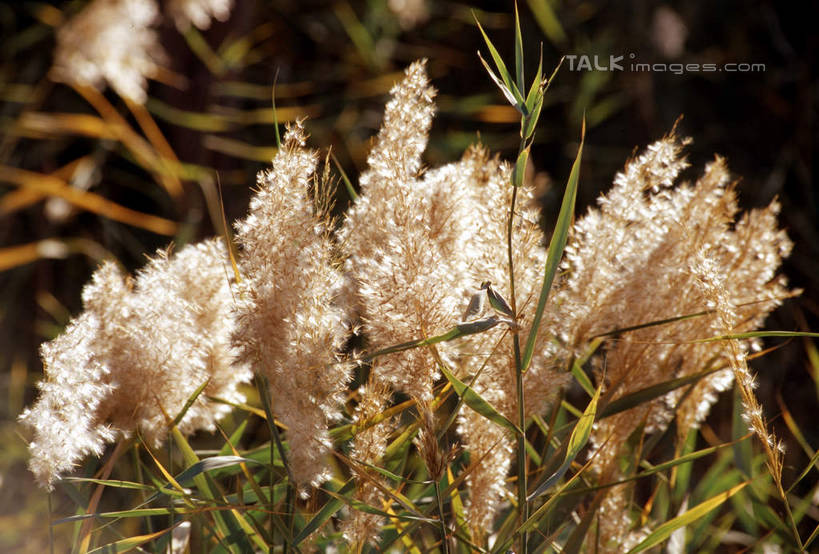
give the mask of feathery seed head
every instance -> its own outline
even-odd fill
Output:
[[[141,104],[146,100],[147,79],[156,75],[166,58],[156,32],[151,27],[159,15],[155,0],[93,0],[87,7],[58,30],[54,65],[50,74],[53,79],[70,84],[89,85],[101,90],[106,82],[122,96]]]
[[[333,247],[324,221],[316,213],[309,192],[317,161],[315,152],[304,147],[306,139],[302,122],[289,126],[282,147],[273,160],[272,168],[258,174],[258,189],[251,201],[248,216],[236,224],[236,238],[242,249],[239,262],[242,281],[236,287],[238,325],[233,337],[241,352],[241,358],[268,378],[274,414],[287,426],[290,449],[290,466],[303,493],[307,484],[317,486],[329,476],[326,458],[331,446],[327,428],[330,421],[337,419],[349,376],[350,364],[340,358],[348,328],[345,310],[335,302],[344,283],[334,261]]]
[[[82,293],[85,311],[71,322],[62,335],[40,347],[47,378],[39,385],[42,394],[35,405],[23,413],[20,419],[34,430],[35,437],[30,446],[32,457],[30,465],[39,482],[48,488],[65,472],[71,469],[88,454],[100,455],[106,444],[139,430],[152,445],[159,445],[169,430],[166,415],[174,417],[201,384],[209,383],[178,424],[182,433],[214,429],[214,423],[230,410],[227,405],[207,401],[206,394],[237,403],[245,399],[236,387],[250,378],[249,370],[235,362],[230,339],[232,328],[230,285],[225,271],[226,251],[220,240],[213,240],[184,248],[174,256],[163,250],[132,278],[126,277],[112,261],[102,264]]]

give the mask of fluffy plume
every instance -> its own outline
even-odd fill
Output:
[[[329,476],[326,458],[332,446],[327,430],[329,422],[337,418],[349,378],[349,364],[341,363],[339,356],[347,335],[347,317],[336,301],[344,281],[336,266],[327,223],[316,213],[309,192],[317,161],[315,152],[304,148],[304,129],[298,124],[289,128],[282,148],[274,159],[272,169],[258,174],[258,190],[251,201],[248,217],[236,224],[238,242],[242,248],[240,262],[241,282],[236,286],[238,324],[234,337],[244,360],[269,380],[274,413],[286,425],[290,448],[290,466],[299,485],[318,485]]]
[[[187,30],[192,24],[201,30],[209,29],[212,19],[216,19],[223,22],[229,18],[233,4],[233,0],[171,0],[167,5],[167,12],[173,19],[177,28],[181,31]]]
[[[452,269],[458,258],[458,200],[463,194],[454,187],[454,179],[441,179],[443,168],[419,180],[418,175],[434,110],[433,99],[435,92],[429,85],[422,62],[416,62],[407,69],[405,79],[391,90],[392,99],[387,105],[383,124],[368,158],[369,169],[360,176],[361,195],[347,215],[340,233],[340,241],[349,257],[346,262],[371,348],[376,349],[442,331],[457,320],[459,301],[457,282],[460,273]],[[375,380],[407,393],[425,402],[431,401],[433,383],[438,376],[433,355],[426,349],[415,349],[398,356],[391,356],[379,364]]]
[[[50,74],[53,79],[75,85],[89,85],[101,90],[106,82],[122,96],[141,104],[146,100],[147,79],[156,75],[165,58],[156,32],[150,28],[159,15],[156,3],[152,0],[93,0],[87,7],[58,30],[54,65]]]
[[[483,280],[490,280],[496,291],[511,299],[508,271],[508,254],[506,249],[508,214],[512,193],[510,166],[490,158],[485,150],[473,146],[457,166],[458,173],[464,176],[462,185],[468,193],[469,212],[465,217],[468,229],[462,250],[467,253],[467,282],[474,287]],[[474,537],[482,538],[489,529],[507,491],[505,483],[514,447],[514,438],[509,432],[471,410],[464,410],[461,415],[459,430],[473,460],[480,460],[466,479],[470,487],[469,520]],[[511,331],[500,325],[496,330],[463,340],[458,345],[461,370],[468,375],[479,375],[474,384],[476,391],[509,419],[516,422],[518,418],[515,369]],[[513,261],[516,279],[516,301],[521,337],[528,334],[536,305],[546,257],[543,235],[537,223],[539,215],[531,186],[519,187],[513,231]],[[569,380],[568,374],[552,360],[545,356],[547,342],[545,333],[536,347],[537,355],[524,380],[526,415],[543,413],[558,392]]]
[[[429,86],[422,61],[409,67],[404,80],[393,88],[383,125],[368,159],[370,169],[361,176],[361,196],[349,212],[341,232],[342,245],[349,256],[346,268],[354,283],[365,332],[374,349],[441,332],[458,322],[469,300],[483,281],[490,280],[502,295],[508,295],[506,229],[511,190],[509,166],[489,157],[481,147],[470,148],[460,161],[418,175],[433,113],[433,91]],[[459,427],[474,458],[484,460],[467,478],[470,485],[470,522],[476,531],[486,530],[501,502],[513,441],[503,429],[465,408]],[[457,344],[442,343],[435,346],[442,362],[463,373],[482,372],[474,387],[508,417],[516,419],[515,378],[510,334],[500,325],[497,330]],[[521,306],[533,312],[545,256],[530,188],[524,187],[519,194],[521,200],[515,227],[515,260]],[[434,383],[439,377],[433,351],[418,348],[382,359],[374,373],[376,380],[413,396],[424,406],[432,400]],[[553,371],[542,356],[527,377],[529,411],[540,411],[567,380],[564,374]]]
[[[101,265],[83,292],[84,312],[70,323],[64,333],[40,348],[47,378],[39,384],[41,395],[35,406],[21,414],[21,420],[34,429],[35,437],[30,446],[32,457],[30,467],[40,483],[47,487],[89,454],[100,455],[106,444],[139,430],[148,442],[157,447],[168,431],[168,417],[174,418],[200,384],[209,383],[178,425],[182,433],[214,429],[214,423],[230,410],[228,406],[207,400],[206,395],[236,402],[245,399],[236,387],[250,378],[250,371],[235,363],[230,340],[232,329],[230,285],[224,266],[227,254],[221,241],[213,240],[185,248],[173,257],[163,251],[131,280],[112,261]]]
[[[681,170],[688,166],[680,154],[685,142],[671,135],[653,144],[616,176],[613,188],[598,200],[599,209],[592,209],[574,225],[564,261],[565,277],[556,290],[553,305],[557,315],[550,324],[565,356],[581,353],[594,336],[615,329],[718,308],[710,289],[719,289],[721,302],[731,310],[731,318],[722,317],[719,309],[709,315],[627,332],[606,347],[605,379],[615,398],[670,379],[733,365],[720,343],[689,343],[713,332],[743,332],[759,328],[767,314],[789,295],[784,280],[775,273],[792,245],[776,224],[777,204],[745,214],[734,226],[739,209],[723,159],[717,158],[694,185],[673,186]],[[681,404],[679,391],[598,422],[591,438],[598,451],[593,464],[605,480],[615,476],[622,447],[628,436],[642,424],[647,432],[664,429],[676,412],[678,431],[683,437],[703,420],[719,392],[731,386],[733,375],[728,368],[701,379]],[[630,525],[621,487],[611,491],[602,509],[612,517],[601,518],[601,533],[615,551],[628,544],[626,533]],[[735,343],[736,356],[744,358],[747,345]]]

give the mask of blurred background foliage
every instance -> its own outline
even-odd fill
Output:
[[[100,260],[113,255],[132,271],[152,252],[172,241],[179,245],[221,232],[218,198],[222,197],[227,222],[244,214],[257,172],[267,166],[275,151],[275,124],[306,116],[311,146],[331,150],[352,182],[365,165],[368,142],[378,128],[387,92],[410,61],[427,57],[439,107],[425,161],[431,166],[456,159],[476,139],[510,159],[518,148],[518,116],[497,91],[475,54],[483,46],[474,13],[508,60],[513,45],[513,3],[416,0],[318,1],[240,0],[226,22],[181,34],[168,20],[161,25],[161,41],[171,60],[160,80],[151,82],[145,110],[130,110],[112,90],[105,91],[110,113],[91,104],[74,90],[47,78],[55,44],[55,27],[81,9],[86,2],[7,2],[0,5],[0,396],[0,551],[43,551],[46,544],[46,495],[37,491],[25,467],[27,450],[14,418],[34,397],[42,369],[37,353],[38,344],[55,336],[81,307],[80,290]],[[543,201],[545,228],[550,229],[576,149],[583,113],[588,123],[577,213],[604,191],[636,147],[642,147],[669,131],[680,116],[679,133],[692,137],[690,180],[715,153],[725,156],[739,183],[743,207],[762,206],[778,195],[783,206],[781,219],[797,246],[783,268],[794,286],[806,289],[801,298],[787,303],[769,320],[768,329],[819,330],[819,206],[813,166],[817,129],[816,6],[771,2],[594,2],[579,0],[520,0],[525,59],[537,60],[541,46],[547,75],[563,55],[623,56],[624,71],[572,71],[565,62],[549,91],[530,160],[530,175]],[[753,363],[762,384],[758,393],[777,434],[787,441],[786,483],[806,465],[819,441],[815,417],[819,380],[819,354],[811,343],[794,339]],[[627,67],[631,61],[646,63],[765,63],[764,72],[635,72]],[[700,440],[722,442],[731,438],[731,397],[727,395],[713,410]],[[816,479],[806,479],[795,495],[816,494]],[[340,214],[350,200],[341,186],[336,209]],[[54,511],[76,506],[68,500]],[[791,421],[802,431],[796,440]]]

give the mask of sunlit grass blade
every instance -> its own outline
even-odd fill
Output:
[[[355,480],[351,479],[338,489],[331,492],[334,493],[331,498],[308,522],[293,539],[293,545],[297,546],[317,530],[340,510],[345,504],[344,499],[355,491]],[[331,481],[327,486],[333,486]]]
[[[177,514],[183,514],[196,513],[196,511],[189,508],[179,507],[169,508],[142,508],[118,511],[91,513],[77,515],[59,519],[52,522],[52,525],[56,525],[84,520],[92,518],[136,518],[160,516],[165,516]]]
[[[249,528],[248,522],[243,521],[244,517],[233,509],[223,514],[218,511],[213,511],[213,518],[222,540],[230,546],[234,546],[241,552],[252,548],[249,540],[254,540],[255,544],[265,550],[266,546],[257,533],[247,533],[240,530]],[[176,426],[172,426],[171,432],[174,442],[181,452],[186,463],[191,467],[201,461],[188,442]],[[211,486],[205,473],[199,473],[192,477],[197,490],[208,500],[213,501],[219,500],[221,495]]]
[[[570,371],[589,397],[593,397],[595,393],[595,388],[589,378],[583,370],[582,367],[596,351],[599,347],[602,341],[599,339],[593,339],[590,343],[587,349],[581,357],[573,360]]]
[[[25,112],[16,120],[15,125],[10,131],[22,137],[43,139],[56,138],[68,135],[84,136],[101,140],[117,140],[117,135],[115,131],[106,121],[99,117],[91,114],[33,112]]]
[[[576,158],[573,164],[567,184],[558,218],[550,241],[544,273],[544,277],[535,314],[530,331],[528,335],[521,363],[521,371],[525,372],[528,368],[533,356],[538,330],[546,305],[553,281],[567,242],[569,229],[573,218],[578,185],[583,146],[585,138],[585,119],[581,131],[581,140]]]
[[[516,82],[518,90],[522,92],[525,88],[524,75],[524,66],[523,41],[521,33],[520,20],[518,10],[517,2],[515,2],[515,56]]]
[[[705,343],[718,341],[735,340],[741,340],[757,338],[789,338],[802,337],[819,338],[819,333],[813,332],[791,331],[753,331],[743,333],[733,334],[729,334],[694,340],[690,342],[695,343]]]
[[[271,103],[273,114],[274,120],[273,124],[275,137],[276,141],[276,145],[277,149],[281,149],[281,138],[279,129],[279,125],[278,116],[276,108],[276,87],[278,79],[278,68],[277,70],[274,79],[271,92]]]
[[[331,157],[341,177],[343,183],[350,199],[354,202],[358,200],[358,195],[353,186],[352,183],[341,165],[338,161],[334,154],[331,153]]]
[[[145,229],[161,235],[174,235],[177,231],[177,223],[161,217],[136,211],[122,206],[99,195],[72,187],[63,180],[52,175],[33,172],[9,166],[0,166],[0,180],[33,190],[43,194],[58,197],[81,209],[124,223]]]
[[[518,88],[508,70],[505,63],[492,42],[484,30],[476,16],[475,19],[476,23],[482,35],[497,69],[500,74],[500,81],[491,70],[482,57],[480,59],[492,78],[501,89],[511,104],[521,111],[525,110],[525,102]]]
[[[442,342],[454,340],[461,337],[486,331],[501,323],[496,317],[489,317],[489,318],[467,323],[459,323],[442,334],[427,338],[410,341],[378,350],[362,357],[362,361],[370,361],[381,356],[420,347],[429,346]]]
[[[84,482],[102,485],[109,488],[116,488],[140,490],[144,490],[148,491],[153,490],[153,487],[145,484],[131,481],[104,479],[87,478],[77,477],[65,477],[60,481],[67,482],[71,481],[78,482]]]
[[[544,493],[550,488],[565,474],[580,452],[588,442],[597,413],[597,408],[600,395],[602,388],[602,384],[596,390],[594,395],[586,407],[582,415],[575,425],[567,444],[567,449],[565,458],[559,469],[534,490],[527,498],[527,501],[531,501]]]
[[[688,525],[704,516],[724,503],[732,496],[747,486],[751,481],[745,481],[695,506],[684,513],[660,525],[635,547],[630,550],[628,554],[635,554],[649,549],[663,542],[677,529]]]
[[[170,532],[181,523],[181,521],[176,525],[153,533],[126,538],[94,549],[89,551],[89,554],[111,554],[128,552],[150,541],[157,539]]]
[[[439,367],[446,378],[451,384],[456,393],[460,397],[464,400],[465,404],[477,413],[497,424],[507,428],[518,434],[523,433],[518,427],[499,412],[487,401],[473,389],[458,379],[444,364],[440,364]]]
[[[683,466],[701,458],[714,454],[731,447],[739,442],[747,441],[752,435],[749,433],[742,437],[737,441],[732,441],[727,443],[705,448],[685,454],[668,461],[653,465],[647,469],[629,477],[608,483],[603,484],[590,487],[579,488],[571,492],[571,494],[584,494],[639,480],[678,467]],[[689,488],[686,492],[690,492]]]
[[[795,488],[797,484],[803,480],[807,475],[813,471],[817,470],[819,467],[819,449],[811,458],[805,468],[800,474],[794,481],[791,485],[787,491],[789,493]]]
[[[413,400],[408,400],[399,404],[386,409],[376,415],[361,422],[352,423],[336,427],[330,430],[330,436],[335,441],[343,441],[351,438],[361,431],[365,430],[410,408],[417,403]]]
[[[242,463],[262,463],[251,458],[229,455],[223,455],[206,458],[195,463],[176,476],[176,481],[180,483],[184,483],[192,479],[201,473],[213,471],[219,469],[236,466]]]
[[[664,395],[669,392],[684,386],[695,383],[701,379],[726,368],[713,368],[691,375],[670,380],[643,388],[623,396],[606,404],[600,414],[600,419],[605,418],[627,410]]]
[[[515,163],[513,170],[512,180],[513,186],[518,187],[522,186],[524,181],[526,167],[529,159],[529,149],[528,147],[521,150]]]
[[[154,149],[159,163],[163,166],[163,182],[172,198],[177,201],[181,200],[184,190],[174,168],[180,163],[178,157],[151,115],[143,105],[132,101],[126,98],[125,102],[140,127]]]
[[[804,544],[804,548],[807,549],[816,539],[819,535],[819,524],[817,524],[813,531],[805,542]]]
[[[548,515],[551,510],[555,508],[557,501],[561,496],[563,492],[567,490],[577,482],[580,477],[591,464],[591,459],[569,479],[542,505],[521,525],[517,527],[511,537],[515,537],[522,533],[527,532],[532,530],[540,523],[541,519]],[[495,545],[492,550],[493,553],[505,552],[511,543],[513,538],[508,538],[504,543]]]
[[[181,409],[170,424],[170,426],[177,426],[182,420],[191,406],[193,405],[196,400],[208,385],[210,383],[210,379],[208,379],[197,387],[191,395],[190,395]]]
[[[213,50],[208,42],[199,30],[195,26],[191,25],[183,35],[184,38],[191,50],[196,56],[208,69],[213,74],[217,76],[224,74],[227,69],[223,61],[217,53]]]
[[[449,495],[451,508],[455,521],[455,526],[463,540],[464,538],[468,539],[470,534],[463,502],[459,491],[457,487],[452,487],[453,480],[453,475],[451,467],[447,465],[446,472],[446,476],[447,488],[450,489]]]

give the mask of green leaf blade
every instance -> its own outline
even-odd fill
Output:
[[[585,118],[584,120],[581,135],[581,140],[576,157],[571,170],[558,218],[549,247],[542,286],[533,323],[527,339],[521,366],[523,373],[527,370],[533,357],[538,328],[543,315],[550,291],[557,269],[568,239],[568,234],[575,207],[582,153],[585,137]]]

